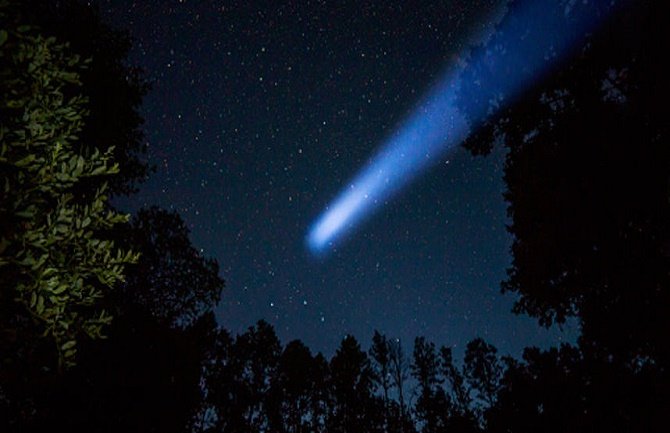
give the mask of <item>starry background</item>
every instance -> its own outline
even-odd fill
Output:
[[[531,319],[510,313],[514,297],[499,293],[510,259],[502,176],[504,153],[502,146],[487,158],[472,157],[463,148],[453,151],[387,204],[326,258],[314,258],[304,244],[309,226],[403,119],[458,52],[493,28],[492,20],[501,7],[501,0],[416,1],[412,2],[307,1],[284,4],[275,1],[99,0],[97,4],[104,19],[115,27],[129,31],[134,40],[130,62],[143,68],[153,88],[143,105],[149,162],[158,170],[134,197],[117,201],[121,207],[130,210],[153,204],[178,211],[187,222],[195,247],[218,260],[227,285],[216,314],[220,324],[234,332],[241,332],[261,318],[271,323],[284,343],[299,337],[313,350],[333,354],[344,334],[354,334],[366,347],[375,329],[409,344],[418,334],[459,351],[473,337],[482,336],[506,354],[518,355],[528,345],[544,346],[575,338],[577,328],[543,330]]]

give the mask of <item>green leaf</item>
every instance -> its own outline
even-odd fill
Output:
[[[60,294],[67,290],[68,286],[67,284],[60,284],[59,286],[52,290],[52,293],[56,294]]]
[[[37,298],[37,303],[35,308],[38,315],[41,315],[44,311],[44,298],[40,295],[38,295]]]
[[[101,165],[101,166],[95,168],[90,174],[91,176],[95,176],[105,174],[107,173],[108,169],[105,165]]]
[[[61,346],[61,350],[66,351],[72,348],[76,345],[76,341],[74,340],[69,340]]]
[[[15,162],[14,165],[18,167],[24,167],[28,165],[35,160],[36,156],[35,154],[30,154],[25,157]]]

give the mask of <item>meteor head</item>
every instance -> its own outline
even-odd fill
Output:
[[[362,217],[365,209],[377,203],[379,199],[373,198],[379,195],[379,184],[386,182],[382,178],[383,170],[378,170],[376,176],[369,173],[365,174],[351,184],[349,189],[344,191],[336,201],[321,216],[313,226],[308,235],[308,245],[313,252],[322,252],[328,245],[332,245],[341,233],[350,228]]]
[[[343,203],[338,203],[331,208],[327,209],[324,215],[315,224],[309,234],[308,239],[308,244],[312,251],[317,252],[322,251],[327,245],[331,244],[335,234],[341,231],[347,224],[351,225],[351,217],[358,207],[358,203],[362,201],[360,195],[351,195],[353,196],[343,197]]]

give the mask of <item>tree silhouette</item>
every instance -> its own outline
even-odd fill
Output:
[[[240,432],[245,431],[246,421],[243,414],[247,404],[242,398],[242,363],[237,358],[234,345],[235,340],[227,331],[222,329],[217,334],[204,368],[204,375],[206,390],[205,406],[200,409],[201,420],[200,426],[203,431],[208,426],[210,431],[227,432]],[[207,425],[206,412],[211,409],[215,414],[212,427]]]
[[[669,130],[665,115],[670,94],[667,65],[659,61],[657,53],[669,51],[668,27],[662,21],[664,2],[650,1],[622,3],[606,24],[576,51],[576,57],[546,78],[465,143],[474,153],[486,153],[497,135],[508,148],[505,172],[511,224],[513,262],[503,289],[520,295],[514,311],[535,316],[542,325],[563,324],[570,315],[576,317],[581,325],[580,356],[571,356],[568,349],[533,356],[520,365],[510,364],[502,394],[519,392],[506,398],[510,415],[519,409],[517,430],[534,424],[544,431],[554,422],[568,429],[641,431],[662,430],[662,414],[670,409],[669,377],[670,331],[670,207],[668,187],[670,168]],[[555,375],[567,381],[554,385],[566,395],[573,392],[584,400],[578,411],[568,399],[554,405],[543,383],[552,383]],[[569,14],[561,3],[550,4],[546,13],[569,19]],[[562,370],[583,371],[581,389],[567,378]],[[513,407],[511,401],[533,401],[523,410]],[[606,7],[593,2],[578,7]],[[568,420],[584,420],[583,424],[569,425]]]
[[[421,433],[432,433],[445,431],[447,420],[451,408],[451,404],[442,386],[442,380],[439,368],[439,358],[434,343],[426,341],[425,337],[417,337],[414,343],[413,362],[411,366],[412,375],[418,384],[418,396],[415,408],[415,412],[421,426]]]
[[[440,347],[440,362],[441,372],[443,376],[451,403],[451,412],[447,424],[447,430],[451,432],[475,432],[479,431],[479,420],[475,411],[471,395],[473,389],[466,381],[465,374],[455,366],[451,349],[446,347]]]
[[[144,306],[156,317],[171,326],[187,326],[219,301],[224,284],[220,277],[218,264],[215,260],[203,257],[191,244],[188,230],[184,222],[178,214],[155,207],[139,210],[133,217],[129,226],[116,235],[128,245],[132,245],[143,252],[137,264],[129,270],[125,284],[118,296]]]
[[[214,352],[216,358],[208,361],[205,374],[207,390],[207,403],[216,412],[213,431],[228,432],[265,431],[271,426],[283,425],[283,414],[279,413],[283,405],[284,391],[274,386],[278,376],[278,365],[282,351],[281,346],[271,325],[262,320],[242,334],[238,335],[233,342],[225,331],[221,334]],[[289,422],[296,420],[292,417]]]
[[[389,415],[390,403],[389,392],[392,386],[391,375],[391,369],[390,348],[386,337],[375,330],[372,341],[372,345],[369,351],[371,363],[374,374],[374,379],[377,387],[381,387],[384,417],[384,423],[387,427],[389,420]]]
[[[452,352],[451,348],[441,347],[440,351],[441,371],[451,391],[451,399],[454,405],[454,409],[456,413],[463,416],[468,416],[472,402],[469,390],[466,385],[464,376],[454,364]]]
[[[499,387],[502,371],[497,355],[497,349],[480,338],[476,338],[467,344],[464,360],[464,368],[465,376],[481,405],[490,406],[494,404]]]
[[[270,420],[271,430],[276,432],[299,433],[311,431],[309,423],[314,388],[315,368],[313,358],[308,348],[300,340],[295,340],[288,343],[280,356],[276,373],[271,385],[269,402],[271,415]]]
[[[525,350],[522,363],[509,358],[497,404],[487,411],[487,429],[492,432],[513,431],[525,432],[536,431],[558,432],[573,431],[588,431],[585,419],[587,412],[583,382],[585,378],[579,362],[580,354],[576,348],[565,345],[560,350],[552,349],[547,352],[542,352],[535,348]]]
[[[273,328],[266,322],[261,320],[253,327],[236,339],[234,349],[236,360],[241,366],[239,379],[241,383],[240,396],[244,406],[242,413],[249,428],[253,431],[260,431],[266,429],[269,425],[268,402],[271,379],[275,374],[280,353],[281,347]]]
[[[374,377],[367,354],[362,351],[359,344],[353,336],[346,336],[342,341],[336,353],[330,362],[330,389],[332,401],[328,418],[328,432],[349,432],[359,430],[372,432],[379,428],[379,419],[375,419],[376,411],[372,409],[376,402],[373,396],[373,383]]]
[[[310,420],[309,427],[309,432],[320,433],[327,432],[327,419],[331,400],[328,385],[330,382],[329,363],[322,354],[318,353],[313,359],[313,367],[311,371],[313,375],[312,379],[311,402],[309,416]]]
[[[143,310],[125,306],[123,316],[118,316],[110,330],[109,336],[103,343],[81,348],[81,361],[76,369],[64,376],[56,378],[52,387],[33,390],[40,408],[38,418],[21,431],[46,431],[54,426],[76,432],[100,431],[105,432],[127,431],[132,432],[183,432],[191,424],[201,399],[200,378],[205,355],[204,351],[215,325],[213,314],[202,315],[189,329],[173,329],[157,322]]]
[[[396,431],[410,431],[405,427],[412,422],[406,405],[405,396],[405,385],[409,376],[410,365],[408,359],[405,357],[401,341],[398,339],[388,341],[389,348],[390,370],[393,386],[397,390],[398,398],[397,416],[395,418]]]
[[[670,92],[664,72],[668,69],[659,64],[655,54],[667,48],[667,29],[658,20],[662,2],[647,1],[626,7],[612,18],[604,29],[593,36],[575,59],[537,86],[466,144],[477,152],[488,150],[494,134],[503,134],[509,150],[505,170],[513,246],[513,263],[504,289],[521,295],[514,310],[538,317],[541,324],[563,323],[568,316],[577,315],[582,325],[583,337],[627,361],[646,356],[667,360],[667,341],[669,293],[661,287],[668,287],[670,206],[667,187],[670,152],[665,144],[668,138],[667,124],[663,115]],[[561,16],[566,12],[556,3],[546,11]]]

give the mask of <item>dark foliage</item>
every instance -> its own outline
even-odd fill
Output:
[[[527,351],[524,364],[510,362],[502,384],[500,402],[489,425],[507,431],[663,431],[660,421],[670,408],[668,373],[670,344],[670,154],[667,107],[670,94],[667,65],[658,55],[668,51],[668,28],[663,21],[663,1],[622,2],[612,18],[580,48],[575,59],[551,75],[487,125],[465,145],[475,153],[487,153],[498,137],[508,146],[505,176],[511,221],[513,263],[503,289],[520,295],[514,311],[535,316],[542,325],[561,324],[570,316],[578,318],[582,331],[579,349],[567,348],[545,352]],[[556,3],[546,11],[559,17],[565,16],[564,5]]]
[[[182,234],[183,222],[175,215],[167,214],[172,225],[150,224],[152,217],[163,213],[155,210],[139,213],[127,230],[142,228],[145,237],[155,242],[135,243],[142,257],[134,272],[143,272],[143,278],[130,278],[123,289],[105,299],[106,308],[113,312],[114,320],[109,328],[106,339],[101,341],[84,341],[80,348],[80,358],[76,367],[64,374],[58,374],[49,368],[51,360],[39,350],[40,346],[27,345],[20,365],[3,365],[0,387],[0,431],[44,431],[55,425],[70,431],[154,431],[158,432],[183,431],[192,423],[202,399],[201,378],[205,362],[210,360],[212,349],[223,338],[218,329],[212,312],[224,284],[218,276],[216,263],[207,261],[193,251],[186,238],[174,243],[175,232]],[[183,253],[189,258],[189,270],[184,270],[182,260],[164,261],[158,266],[149,266],[156,244],[161,245],[163,256],[180,258]],[[147,302],[141,293],[155,293],[157,297],[164,296],[166,301],[158,304]],[[167,284],[161,277],[162,273],[170,275],[171,279]],[[212,266],[197,266],[208,262]],[[185,287],[193,287],[189,291],[181,290]],[[179,321],[177,327],[172,319]]]
[[[358,428],[364,431],[379,431],[381,420],[376,415],[380,413],[378,406],[380,402],[372,396],[374,376],[369,359],[354,337],[346,336],[335,354],[330,363],[329,385],[331,397],[331,402],[327,426],[327,432],[349,432]]]
[[[395,383],[390,377],[386,390],[379,379],[384,363],[379,363],[380,353],[393,353],[382,346],[393,347],[385,336],[376,331],[371,352],[377,356],[373,362],[352,336],[345,337],[329,362],[320,354],[312,355],[302,342],[296,340],[289,343],[282,349],[275,337],[274,330],[266,323],[261,321],[245,333],[233,338],[224,330],[220,330],[205,369],[205,382],[206,396],[200,413],[210,413],[210,420],[204,420],[198,425],[201,429],[214,432],[241,432],[262,431],[285,432],[401,432],[431,431],[478,432],[480,420],[474,415],[474,408],[469,404],[459,412],[451,409],[448,396],[454,391],[442,385],[444,378],[440,368],[441,364],[434,345],[423,338],[417,339],[412,366],[415,374],[430,377],[424,381],[430,384],[430,391],[420,384],[414,387],[419,398],[415,406],[404,404],[401,412],[398,392],[390,392]],[[468,396],[474,384],[465,377],[481,382],[478,371],[466,372],[452,366],[452,374]]]
[[[270,422],[271,430],[278,432],[307,432],[312,431],[312,420],[307,415],[318,400],[317,389],[323,382],[323,377],[320,377],[320,369],[318,364],[314,362],[311,352],[300,340],[294,340],[285,347],[279,359],[277,369],[269,394],[271,398],[269,404]]]
[[[139,112],[143,97],[149,89],[140,69],[128,65],[127,58],[131,45],[131,39],[126,33],[112,28],[103,23],[97,10],[77,0],[44,1],[40,0],[23,0],[15,2],[20,9],[22,23],[38,26],[46,36],[55,36],[59,41],[69,43],[72,50],[83,58],[91,60],[86,70],[82,71],[81,78],[84,93],[88,98],[87,108],[89,112],[85,119],[85,125],[80,135],[79,146],[84,153],[90,153],[94,148],[103,149],[114,147],[113,160],[119,163],[120,173],[103,180],[108,182],[111,194],[127,194],[135,191],[137,184],[145,180],[150,170],[143,157],[148,147],[141,129],[143,119]],[[83,189],[94,191],[99,183],[89,182]]]
[[[514,237],[513,263],[504,289],[521,295],[515,311],[537,316],[542,324],[563,323],[568,316],[578,315],[583,327],[584,338],[630,360],[638,356],[667,357],[667,341],[669,295],[670,229],[668,122],[664,114],[668,99],[667,68],[659,63],[658,53],[667,51],[668,33],[660,18],[661,2],[644,1],[623,9],[608,22],[606,28],[591,37],[576,59],[555,73],[507,110],[465,145],[475,152],[486,152],[497,134],[502,134],[509,149],[505,172],[511,224],[509,228]],[[547,13],[564,14],[562,6],[557,5]]]
[[[188,229],[179,215],[156,207],[137,211],[127,229],[118,234],[118,238],[142,252],[141,257],[137,265],[129,269],[125,284],[121,289],[120,298],[131,299],[135,303],[143,306],[157,318],[171,326],[185,327],[193,323],[202,313],[218,303],[224,283],[219,276],[219,267],[215,260],[203,257],[191,244]]]
[[[143,312],[126,305],[123,315],[117,317],[106,340],[81,349],[82,356],[77,367],[63,376],[56,377],[53,382],[26,390],[35,398],[32,402],[35,413],[25,422],[21,422],[19,431],[46,431],[57,425],[59,430],[75,432],[183,432],[190,423],[201,398],[200,382],[201,366],[208,336],[215,325],[212,314],[203,317],[192,327],[186,330],[168,328],[154,321]]]
[[[499,387],[502,370],[497,355],[497,349],[480,338],[476,338],[467,344],[464,360],[467,377],[470,381],[475,392],[475,396],[481,404],[490,406],[494,404]],[[453,379],[453,383],[458,383],[458,379]]]
[[[414,344],[414,351],[413,362],[411,366],[412,375],[417,382],[418,397],[415,408],[416,415],[420,425],[422,433],[430,433],[443,431],[446,424],[446,419],[451,409],[451,403],[441,385],[442,381],[439,374],[439,358],[434,343],[426,341],[425,337],[417,337]]]

